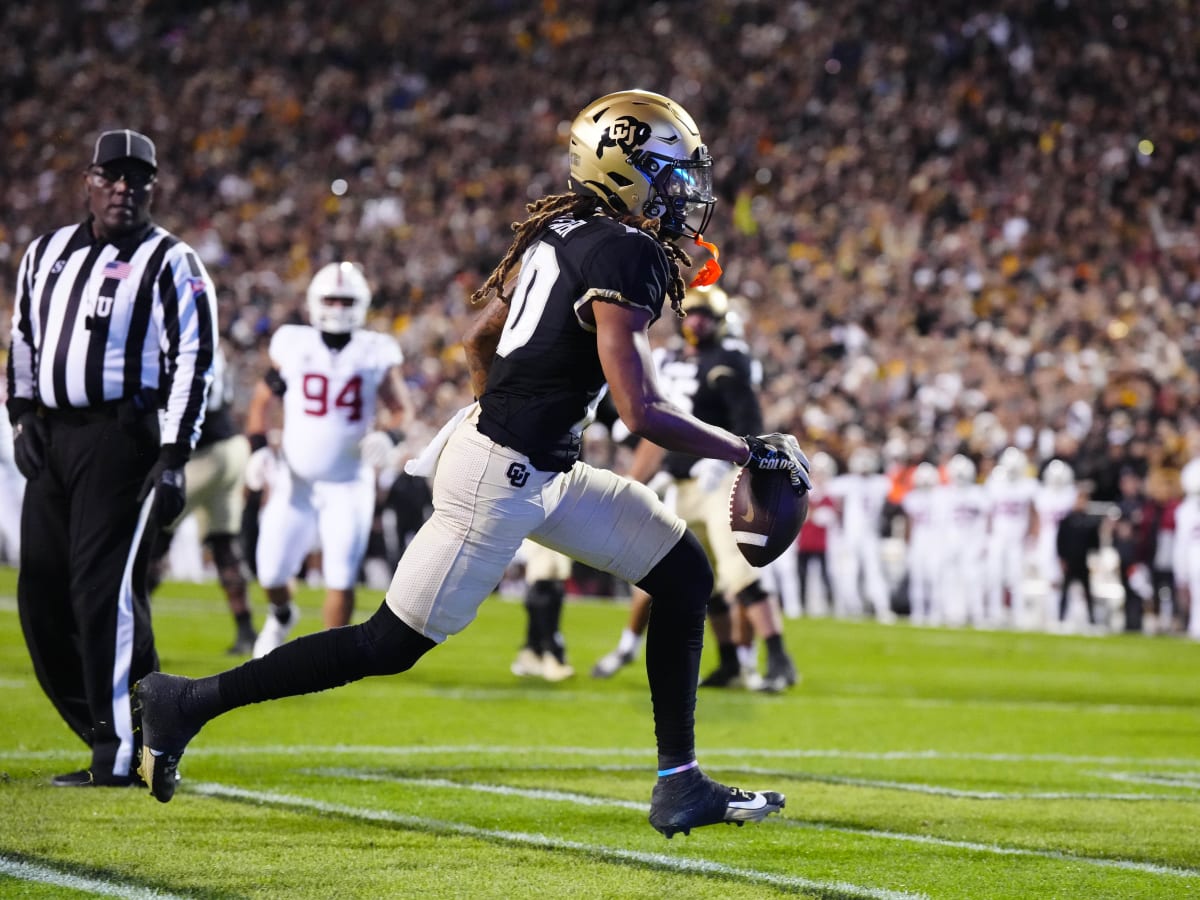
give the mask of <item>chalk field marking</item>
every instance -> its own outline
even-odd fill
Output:
[[[1200,772],[1200,758],[1155,758],[1056,754],[1026,754],[942,751],[930,749],[918,750],[870,751],[827,749],[706,748],[700,752],[704,760],[732,758],[795,759],[837,759],[871,761],[969,761],[1019,764],[1048,763],[1071,765],[1182,767]],[[525,757],[541,755],[624,758],[636,758],[645,761],[647,770],[653,768],[655,761],[652,751],[625,747],[454,745],[391,746],[387,745],[279,745],[207,747],[201,744],[186,751],[191,758],[206,755],[229,756],[252,756],[267,755],[290,756],[319,754],[409,757],[430,755],[473,754],[486,757],[519,755]],[[27,751],[0,749],[0,759],[22,760],[55,759],[78,756],[78,749]]]
[[[857,787],[885,789],[953,798],[994,801],[1035,800],[1064,800],[1154,802],[1177,802],[1200,803],[1200,795],[1192,794],[1079,792],[1067,791],[1020,792],[977,791],[911,782],[783,771],[741,766],[736,766],[736,772],[767,777],[781,777],[814,782]]]
[[[1043,858],[1058,861],[1125,870],[1148,874],[1200,879],[1200,870],[1175,867],[1129,860],[1081,856],[1060,851],[1031,849],[942,838],[933,836],[873,829],[836,826],[790,818],[775,818],[769,820],[768,828],[781,825],[817,831],[951,848],[996,855]],[[372,782],[383,782],[432,789],[453,789],[543,801],[561,802],[588,807],[610,807],[648,812],[649,804],[610,798],[604,798],[567,792],[442,779],[393,776],[342,768],[300,770],[304,774]]]
[[[1049,701],[995,700],[972,698],[930,698],[897,696],[880,691],[853,694],[809,695],[799,694],[789,698],[792,702],[812,706],[886,706],[918,709],[965,708],[1056,714],[1064,712],[1101,715],[1188,714],[1191,709],[1182,705],[1162,704],[1126,704]],[[528,701],[532,695],[529,690],[519,687],[471,688],[405,685],[405,691],[411,696],[453,701],[485,702],[501,700]],[[606,692],[559,686],[556,690],[538,691],[536,696],[537,702],[582,702],[611,703],[612,695]],[[734,695],[706,695],[705,702],[733,704],[745,698]]]
[[[77,891],[132,900],[183,900],[180,896],[156,890],[71,874],[45,866],[26,862],[0,854],[0,874],[20,881],[41,883]]]
[[[217,798],[245,801],[336,815],[363,821],[383,822],[420,830],[455,834],[473,838],[582,853],[590,857],[639,863],[663,870],[717,876],[793,889],[832,892],[875,900],[929,900],[928,895],[868,887],[847,882],[818,880],[723,864],[708,860],[629,850],[550,837],[543,834],[481,828],[463,823],[405,815],[385,810],[356,807],[274,792],[253,791],[215,783],[200,783],[189,786],[189,792]]]
[[[1174,773],[1093,771],[1086,773],[1095,777],[1130,783],[1153,785],[1195,790],[1200,790],[1200,772]]]

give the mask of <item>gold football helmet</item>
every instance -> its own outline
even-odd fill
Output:
[[[569,148],[570,189],[595,193],[618,212],[629,212],[659,219],[661,232],[672,237],[700,235],[707,225],[715,202],[712,187],[712,162],[693,119],[683,108],[665,96],[641,90],[628,90],[607,95],[589,104],[572,123]]]

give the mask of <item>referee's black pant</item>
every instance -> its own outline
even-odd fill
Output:
[[[125,782],[135,764],[129,688],[137,679],[158,668],[145,580],[153,527],[149,514],[150,499],[139,505],[136,497],[159,451],[157,421],[149,415],[135,415],[129,402],[85,410],[44,411],[49,433],[45,467],[38,477],[27,484],[22,513],[18,605],[23,631],[38,681],[64,720],[92,749],[91,771],[96,784]]]

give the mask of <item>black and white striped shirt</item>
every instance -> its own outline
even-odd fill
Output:
[[[89,221],[44,234],[29,246],[19,267],[8,370],[9,396],[55,409],[93,407],[150,389],[157,392],[160,404],[161,444],[194,447],[204,418],[206,393],[212,378],[217,331],[215,289],[207,272],[191,246],[152,223],[144,231],[113,242],[94,237]]]

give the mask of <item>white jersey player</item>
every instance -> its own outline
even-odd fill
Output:
[[[1023,626],[1028,623],[1024,606],[1025,545],[1030,535],[1033,518],[1033,501],[1038,482],[1027,474],[1027,457],[1018,447],[1008,447],[1002,453],[986,484],[990,506],[990,519],[986,569],[985,619],[990,624],[1003,624],[1008,621],[1004,601],[1006,591],[1009,597],[1012,625]]]
[[[1177,591],[1187,596],[1189,611],[1187,630],[1192,639],[1200,640],[1200,457],[1185,465],[1181,474],[1182,485],[1185,495],[1175,511],[1175,533],[1173,553],[1173,571]]]
[[[907,523],[907,552],[906,556],[910,610],[910,619],[913,624],[941,624],[940,596],[937,587],[941,567],[943,532],[939,518],[937,495],[940,478],[938,470],[931,462],[921,462],[914,471],[911,490],[901,499],[901,507]]]
[[[1046,466],[1042,474],[1042,481],[1034,494],[1034,506],[1037,518],[1037,536],[1035,546],[1035,557],[1038,574],[1048,587],[1047,602],[1044,612],[1046,624],[1056,622],[1058,615],[1058,604],[1063,572],[1056,545],[1059,524],[1074,508],[1078,492],[1075,484],[1074,473],[1069,464],[1060,459],[1053,459]]]
[[[275,395],[282,398],[281,464],[271,467],[259,530],[256,573],[273,606],[253,648],[255,657],[263,656],[286,640],[299,615],[291,596],[290,581],[314,546],[319,546],[326,597],[323,614],[326,628],[348,624],[354,606],[354,589],[368,540],[375,506],[375,474],[363,455],[378,456],[376,443],[391,439],[373,429],[377,398],[397,413],[411,409],[399,368],[403,355],[393,337],[363,329],[371,294],[364,275],[354,264],[344,262],[327,264],[314,277],[306,294],[310,326],[283,325],[273,335],[269,349],[272,368],[256,389],[246,420],[251,435],[265,433],[267,411]],[[265,446],[255,453],[271,453]]]
[[[984,616],[984,588],[983,575],[987,537],[989,504],[985,487],[976,482],[977,468],[968,456],[957,454],[947,464],[948,484],[937,489],[938,516],[942,524],[943,567],[938,590],[940,597],[939,603],[945,623],[950,625],[981,624]]]
[[[835,567],[834,586],[838,597],[835,606],[840,614],[861,614],[864,610],[864,599],[877,619],[890,622],[893,618],[883,568],[881,530],[882,513],[891,487],[890,479],[879,471],[878,453],[869,448],[860,446],[849,455],[847,473],[835,477],[830,484],[830,495],[838,504],[841,525],[837,538],[839,552]]]

